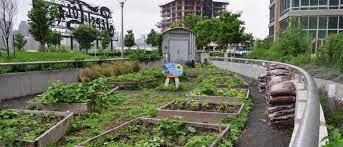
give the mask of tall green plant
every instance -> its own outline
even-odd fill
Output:
[[[98,30],[90,26],[84,25],[80,25],[80,26],[74,29],[72,33],[75,38],[80,45],[80,49],[82,50],[86,50],[86,53],[88,53],[88,51],[91,47],[93,44],[93,42],[97,39],[99,32],[98,34]]]
[[[40,42],[42,51],[45,51],[45,46],[48,40],[51,29],[52,24],[56,21],[58,15],[58,10],[56,6],[48,4],[49,3],[43,0],[35,0],[35,2],[31,10],[29,11],[28,16],[30,20],[29,25],[29,31],[32,35],[36,41]]]
[[[321,63],[327,66],[327,65],[331,65],[331,67],[335,68],[343,72],[343,33],[339,33],[339,34],[330,35],[327,39],[327,43],[323,46],[321,48],[319,55],[319,59]]]
[[[17,33],[15,36],[15,45],[20,52],[24,47],[27,42],[24,38],[24,35],[21,33]]]
[[[104,50],[108,47],[111,42],[111,38],[109,34],[107,33],[109,32],[104,31],[100,31],[100,35],[99,36],[101,40],[101,45],[103,50]]]
[[[135,41],[134,34],[132,30],[128,30],[126,35],[125,36],[124,42],[125,46],[129,48],[129,51],[131,47],[135,45]]]
[[[47,43],[49,47],[52,45],[59,45],[62,39],[62,35],[59,33],[54,31],[50,31],[48,35],[48,38]]]

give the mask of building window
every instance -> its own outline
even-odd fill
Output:
[[[309,29],[317,29],[317,17],[312,16],[310,17],[309,18]]]
[[[333,34],[337,34],[338,30],[328,30],[328,35]]]
[[[301,0],[301,6],[308,6],[309,4],[309,0]]]
[[[326,16],[323,16],[319,17],[319,29],[327,29],[327,17]]]
[[[327,34],[326,30],[319,30],[318,33],[318,38],[323,39],[321,38],[326,38],[326,34]]]
[[[310,30],[309,33],[309,37],[311,37],[311,39],[315,39],[317,35],[316,34],[317,31],[315,30]]]
[[[304,29],[308,29],[309,28],[308,25],[308,17],[304,16],[306,17],[300,17],[300,23]]]
[[[292,7],[299,7],[299,0],[292,0]]]
[[[310,5],[313,6],[317,6],[318,4],[318,0],[310,0]]]
[[[273,5],[272,7],[271,5],[270,12],[270,22],[274,21],[275,17],[275,5]]]
[[[343,29],[343,16],[340,16],[339,20],[340,20],[339,24],[339,28],[342,29]]]
[[[328,28],[331,29],[337,29],[338,25],[338,17],[329,17]]]
[[[319,0],[319,5],[327,5],[327,0]]]
[[[269,27],[269,36],[274,36],[274,26],[270,26],[272,27]]]

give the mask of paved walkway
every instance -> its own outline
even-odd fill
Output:
[[[266,116],[265,112],[266,104],[264,96],[257,91],[255,82],[250,84],[251,85],[250,92],[252,100],[254,104],[252,112],[249,115],[249,119],[247,123],[246,130],[245,129],[239,138],[239,142],[238,147],[287,147],[289,143],[291,137],[291,133],[287,130],[280,131],[278,130],[274,130],[266,120]]]

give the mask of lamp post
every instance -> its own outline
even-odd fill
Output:
[[[121,58],[125,57],[124,56],[124,27],[123,29],[124,25],[124,21],[123,23],[124,19],[123,14],[124,13],[123,8],[124,10],[124,3],[128,0],[116,0],[120,3],[121,7]]]

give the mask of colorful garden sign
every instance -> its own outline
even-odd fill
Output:
[[[162,68],[162,71],[165,76],[167,77],[174,78],[182,76],[184,72],[183,69],[182,65],[174,63],[167,63],[169,64],[165,64]]]
[[[169,86],[170,78],[174,78],[175,79],[176,89],[180,88],[179,87],[180,82],[179,81],[178,77],[182,76],[184,72],[183,69],[182,65],[174,63],[167,63],[169,64],[165,64],[162,68],[162,71],[166,78],[165,85],[165,87],[168,87]]]

